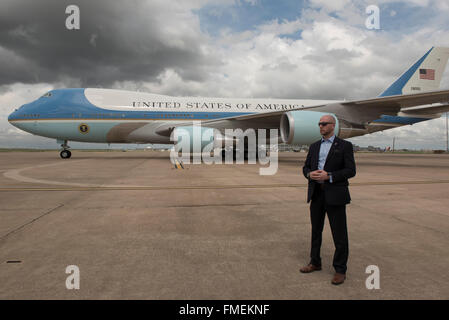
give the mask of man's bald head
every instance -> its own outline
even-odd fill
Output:
[[[335,118],[331,115],[324,115],[320,118],[320,122],[330,122],[335,123]]]
[[[331,115],[323,115],[320,119],[319,123],[320,133],[326,139],[331,137],[334,133],[335,125],[336,121],[334,117]]]

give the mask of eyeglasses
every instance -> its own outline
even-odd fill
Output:
[[[319,122],[318,125],[321,126],[325,126],[329,124],[335,124],[332,122]]]

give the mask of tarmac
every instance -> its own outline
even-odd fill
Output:
[[[449,299],[449,154],[435,154],[355,153],[357,174],[350,182],[351,203],[347,207],[350,251],[347,278],[344,284],[337,286],[331,284],[334,247],[327,218],[323,235],[322,256],[323,270],[309,274],[301,274],[298,269],[309,262],[310,228],[309,206],[306,202],[306,180],[301,173],[306,153],[285,152],[279,154],[279,168],[275,175],[259,176],[259,164],[185,164],[183,169],[174,168],[167,151],[87,152],[73,150],[71,159],[60,159],[57,151],[35,152],[0,152],[0,299],[300,299]],[[67,289],[65,280],[72,275],[65,270],[70,265],[78,266],[80,276],[80,289]],[[367,270],[370,265],[378,266],[379,274],[379,289],[367,289],[366,282],[373,283]]]

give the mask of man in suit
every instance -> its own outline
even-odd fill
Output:
[[[312,231],[310,262],[307,266],[301,268],[299,272],[306,273],[321,270],[321,264],[320,249],[326,211],[328,216],[335,248],[333,260],[333,266],[336,272],[331,283],[337,285],[343,283],[346,278],[347,264],[349,250],[346,217],[346,206],[351,200],[348,188],[348,179],[356,175],[356,171],[352,143],[336,137],[334,132],[336,120],[332,115],[324,115],[318,123],[322,139],[310,145],[309,151],[303,169],[303,174],[308,180],[308,188],[307,203],[311,201],[310,212]]]

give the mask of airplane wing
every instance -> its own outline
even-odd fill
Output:
[[[421,93],[379,97],[375,98],[362,100],[344,101],[286,110],[242,115],[203,121],[201,122],[202,126],[220,129],[225,128],[262,128],[266,129],[275,128],[279,128],[281,115],[287,112],[303,110],[333,113],[339,118],[357,126],[362,126],[369,123],[374,120],[379,119],[381,115],[396,115],[400,112],[419,114],[434,114],[449,111],[449,90],[440,90]],[[159,134],[169,135],[174,128],[173,124],[158,130]],[[179,126],[186,126],[191,125],[191,122],[184,122],[176,125]],[[431,104],[440,104],[432,107]]]
[[[395,115],[404,108],[408,108],[416,106],[424,106],[426,107],[413,109],[414,110],[423,110],[439,112],[444,112],[448,110],[438,105],[439,109],[434,108],[428,106],[429,104],[440,103],[449,103],[449,90],[435,91],[422,93],[401,95],[381,97],[363,100],[345,101],[335,103],[305,107],[287,110],[230,117],[213,120],[208,120],[201,123],[206,124],[212,124],[221,121],[228,120],[245,121],[258,119],[261,120],[268,120],[271,118],[278,120],[282,114],[288,111],[303,110],[314,110],[322,112],[332,112],[338,117],[347,120],[353,120],[349,122],[361,124],[365,122],[374,120],[385,114]]]
[[[423,116],[428,115],[432,115],[444,113],[449,111],[449,104],[445,103],[447,104],[429,105],[421,106],[401,109],[401,112],[406,114],[421,115]]]

